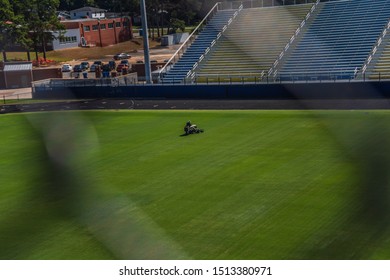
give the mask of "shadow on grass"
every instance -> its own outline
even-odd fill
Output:
[[[358,123],[357,128],[350,128],[343,132],[346,142],[350,145],[345,149],[349,151],[349,155],[355,164],[356,173],[354,175],[357,182],[352,198],[348,201],[346,197],[345,205],[348,213],[340,213],[346,217],[341,227],[331,232],[320,242],[323,246],[313,249],[307,253],[306,259],[334,259],[338,260],[347,259],[371,259],[376,250],[380,247],[387,235],[390,228],[390,133],[389,125],[383,119],[372,117]]]
[[[48,249],[43,247],[47,237],[47,233],[51,231],[64,222],[78,228],[88,231],[79,221],[79,217],[82,211],[83,197],[81,193],[84,187],[86,181],[71,169],[67,168],[55,161],[49,156],[43,135],[27,124],[22,128],[31,131],[30,136],[36,144],[32,146],[30,151],[24,155],[26,158],[31,159],[36,163],[34,176],[30,178],[31,184],[23,190],[23,197],[14,208],[10,209],[3,217],[0,222],[0,259],[4,260],[11,259],[30,259],[35,253]],[[99,251],[104,250],[104,254],[107,258],[114,259],[114,255],[102,244],[95,238],[93,242],[101,245]],[[53,255],[54,250],[48,255],[42,254],[43,258],[54,259],[61,259],[64,255],[59,250],[58,255]],[[65,252],[65,256],[72,257],[77,260],[80,257],[69,252]],[[89,254],[88,258],[95,258]],[[58,244],[59,249],[62,245]]]

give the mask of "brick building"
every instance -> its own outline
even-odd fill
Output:
[[[97,19],[89,18],[60,21],[66,27],[66,31],[61,38],[53,40],[50,49],[56,50],[80,46],[80,47],[91,46],[97,46],[102,47],[117,44],[129,40],[133,38],[132,25],[130,17],[117,17],[115,18],[109,18]]]

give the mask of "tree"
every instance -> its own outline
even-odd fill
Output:
[[[57,17],[57,12],[59,5],[59,0],[16,0],[14,9],[14,11],[23,16],[27,27],[30,33],[32,42],[31,47],[36,51],[36,58],[38,61],[38,47],[42,50],[45,61],[46,59],[46,43],[62,35],[64,30],[64,26],[60,22]],[[54,35],[57,31],[59,35]]]
[[[59,10],[69,11],[83,7],[87,6],[91,6],[93,7],[100,4],[96,3],[95,4],[95,0],[61,0],[59,4]]]
[[[0,0],[0,49],[2,53],[4,61],[7,61],[6,50],[16,44],[18,44],[26,48],[29,43],[28,32],[27,26],[24,24],[23,17],[15,15],[13,7],[8,0]]]
[[[171,30],[170,32],[172,33],[176,33],[179,28],[183,33],[185,29],[185,22],[182,20],[175,18],[171,18],[170,22]]]
[[[193,20],[197,17],[195,16],[199,13],[201,6],[201,2],[198,0],[176,0],[175,9],[177,13],[179,19],[184,20],[186,25],[190,25],[194,23]]]

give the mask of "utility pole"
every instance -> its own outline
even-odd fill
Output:
[[[150,58],[149,53],[148,32],[147,20],[146,9],[145,0],[141,0],[140,2],[141,10],[142,28],[143,34],[144,48],[144,52],[145,72],[145,77],[147,85],[152,83],[151,71]]]

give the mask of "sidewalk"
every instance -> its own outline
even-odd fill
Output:
[[[32,88],[20,88],[18,89],[12,89],[0,90],[0,97],[2,100],[7,99],[31,99],[32,97]]]

